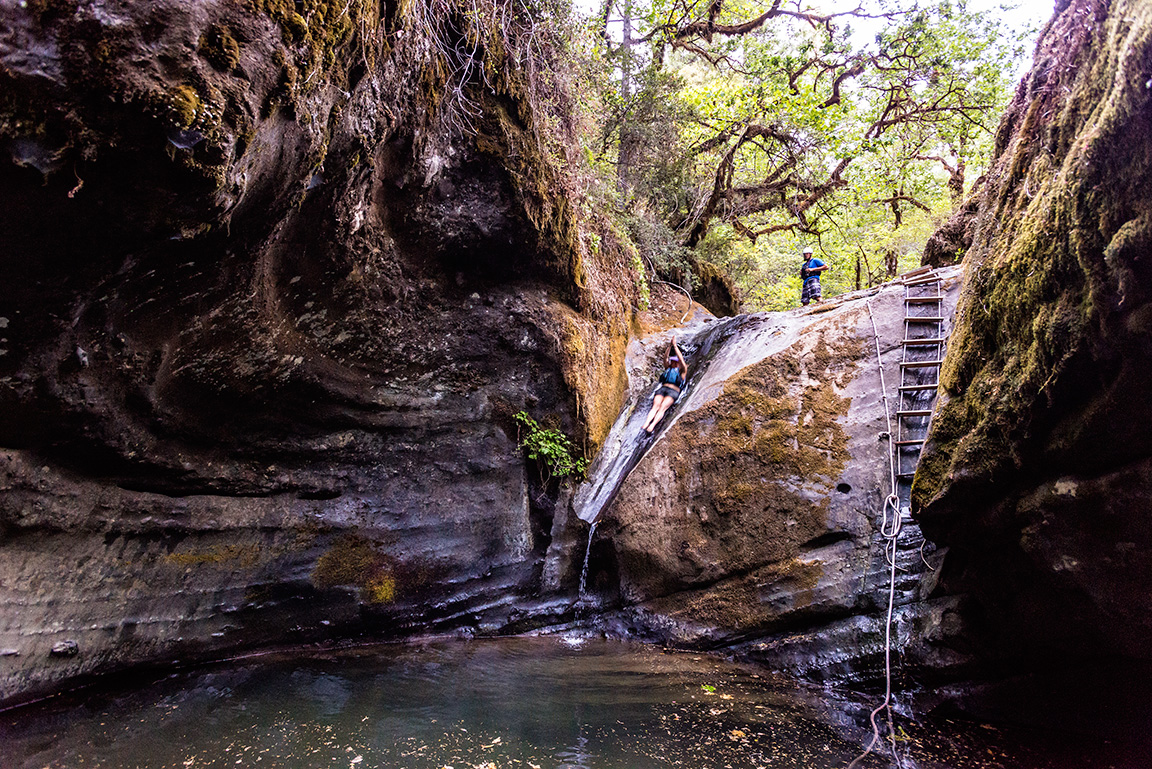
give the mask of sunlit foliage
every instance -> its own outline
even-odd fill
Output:
[[[993,132],[1024,50],[1024,32],[1006,30],[995,15],[971,12],[964,0],[879,0],[850,3],[787,1],[608,0],[593,23],[599,36],[604,116],[589,154],[614,173],[624,208],[639,207],[662,220],[697,257],[720,265],[740,284],[749,308],[779,308],[795,301],[800,246],[813,244],[833,268],[824,274],[825,294],[857,286],[857,258],[862,286],[909,265],[935,224],[957,206],[987,160]]]

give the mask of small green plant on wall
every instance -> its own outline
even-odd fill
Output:
[[[587,467],[587,459],[578,455],[576,448],[570,439],[562,432],[556,429],[543,428],[524,410],[513,415],[518,427],[518,446],[526,451],[528,458],[536,462],[540,472],[542,486],[554,479],[563,479],[571,477],[578,481],[584,479]]]

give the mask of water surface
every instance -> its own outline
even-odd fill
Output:
[[[388,767],[474,769],[582,769],[845,767],[872,733],[862,728],[870,702],[834,698],[707,655],[670,653],[642,645],[548,637],[361,648],[321,654],[278,654],[187,671],[118,691],[89,691],[33,707],[0,713],[0,766],[33,769],[88,767],[208,767],[347,768]],[[1012,735],[979,724],[900,722],[902,767],[993,767],[1124,766],[1103,761],[1097,748],[1070,753],[1050,735]],[[865,767],[894,766],[890,756],[864,760]]]

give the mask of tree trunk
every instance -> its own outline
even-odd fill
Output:
[[[960,209],[963,204],[965,180],[965,153],[968,142],[963,135],[959,141],[959,145],[955,152],[957,160],[954,168],[949,168],[950,178],[947,185],[950,194],[952,211],[954,212]]]
[[[633,95],[632,83],[633,75],[633,47],[635,43],[633,36],[632,9],[632,0],[625,0],[622,14],[621,83],[620,88],[621,100],[625,107],[625,111],[620,128],[620,139],[617,166],[617,188],[622,194],[629,195],[635,187],[637,170],[641,148],[641,138],[635,126],[635,117],[631,102]]]

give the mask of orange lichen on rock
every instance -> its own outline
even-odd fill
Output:
[[[329,550],[320,556],[312,573],[312,580],[317,587],[355,586],[360,588],[362,599],[369,603],[392,602],[396,596],[396,580],[388,559],[377,548],[375,544],[360,535],[348,534],[337,540]]]
[[[214,545],[205,550],[195,550],[172,553],[164,557],[164,561],[180,566],[188,566],[211,565],[221,568],[250,568],[258,562],[259,548],[255,545]]]
[[[559,362],[565,383],[576,399],[578,416],[582,419],[588,453],[595,453],[606,438],[626,398],[627,382],[625,363],[629,328],[622,322],[598,322],[560,302],[548,304],[545,328],[555,334]]]
[[[781,573],[807,574],[806,590],[821,576],[819,566],[800,568],[796,559],[803,544],[829,532],[828,489],[841,474],[849,458],[847,433],[839,421],[847,414],[850,399],[840,394],[855,375],[855,364],[864,349],[853,333],[821,329],[791,348],[743,370],[725,383],[724,390],[713,402],[680,417],[624,485],[609,515],[620,526],[614,536],[626,598],[639,602],[682,591],[704,590],[707,595],[691,598],[692,604],[732,603],[723,595],[738,589],[736,577],[753,575],[757,585],[777,579]],[[740,616],[747,614],[760,625],[774,612],[756,599]]]

